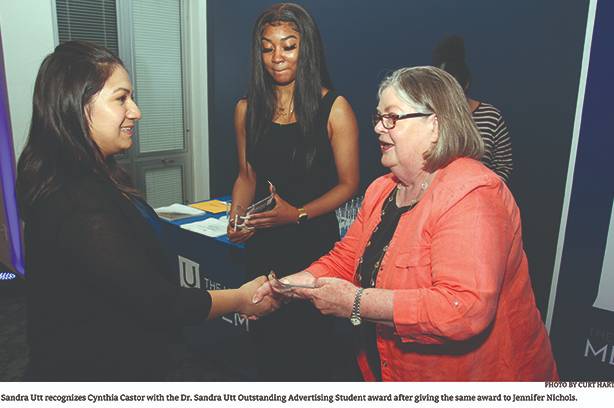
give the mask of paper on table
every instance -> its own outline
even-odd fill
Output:
[[[176,203],[169,206],[156,208],[155,211],[159,216],[166,219],[173,220],[195,216],[202,215],[204,214],[204,211],[200,210],[181,204]]]
[[[219,200],[209,200],[211,201],[200,202],[189,205],[194,208],[202,210],[215,214],[221,213],[227,211],[227,203],[223,201]]]
[[[213,237],[218,237],[226,234],[227,227],[228,223],[228,218],[224,216],[218,219],[216,218],[210,218],[203,220],[181,225],[181,228],[195,232],[206,236]]]

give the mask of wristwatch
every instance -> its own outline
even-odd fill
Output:
[[[304,207],[299,207],[298,210],[297,224],[300,224],[308,220],[309,216]]]
[[[358,288],[356,292],[354,301],[352,311],[350,318],[350,321],[353,326],[359,326],[362,322],[361,316],[360,313],[360,306],[362,294],[364,290],[364,288]]]

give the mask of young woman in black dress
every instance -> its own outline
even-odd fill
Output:
[[[234,117],[238,151],[239,173],[233,188],[231,216],[242,215],[250,204],[270,194],[270,183],[276,187],[275,206],[272,210],[250,216],[243,229],[229,225],[228,233],[230,240],[246,243],[248,267],[252,277],[273,271],[280,277],[299,271],[329,251],[340,236],[334,210],[354,195],[359,183],[358,150],[358,130],[354,113],[347,100],[334,92],[327,70],[319,32],[311,16],[300,6],[288,2],[272,6],[260,15],[253,30],[251,78],[247,97],[237,103]],[[298,301],[255,323],[253,337],[257,346],[264,346],[276,352],[263,355],[258,367],[261,379],[294,381],[327,380],[331,378],[332,366],[338,362],[333,355],[336,351],[331,341],[332,321],[321,316],[309,303]]]

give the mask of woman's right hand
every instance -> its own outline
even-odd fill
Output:
[[[236,243],[241,243],[245,242],[254,235],[256,229],[242,228],[235,228],[233,223],[229,222],[227,229],[227,236],[230,241]]]
[[[254,228],[247,227],[244,225],[239,226],[238,224],[244,224],[244,222],[240,220],[240,216],[245,216],[245,211],[241,205],[239,205],[235,208],[228,214],[228,219],[227,234],[228,238],[231,242],[238,243],[242,243],[248,240],[255,232]]]
[[[267,277],[263,276],[260,276],[251,281],[244,284],[239,288],[242,299],[241,305],[239,312],[253,320],[277,310],[280,306],[281,302],[281,298],[271,291],[269,292],[267,296],[263,296],[258,303],[254,303],[254,296],[256,291],[263,286],[269,285]]]

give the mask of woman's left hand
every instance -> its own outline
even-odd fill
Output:
[[[268,228],[296,222],[298,217],[298,212],[297,208],[293,206],[283,199],[276,193],[274,195],[275,203],[275,207],[271,210],[251,215],[244,225],[258,229]]]
[[[294,293],[299,297],[309,299],[320,312],[325,315],[331,315],[345,318],[349,318],[352,312],[353,304],[357,288],[352,282],[337,278],[320,278],[316,280],[314,289],[293,289]]]

